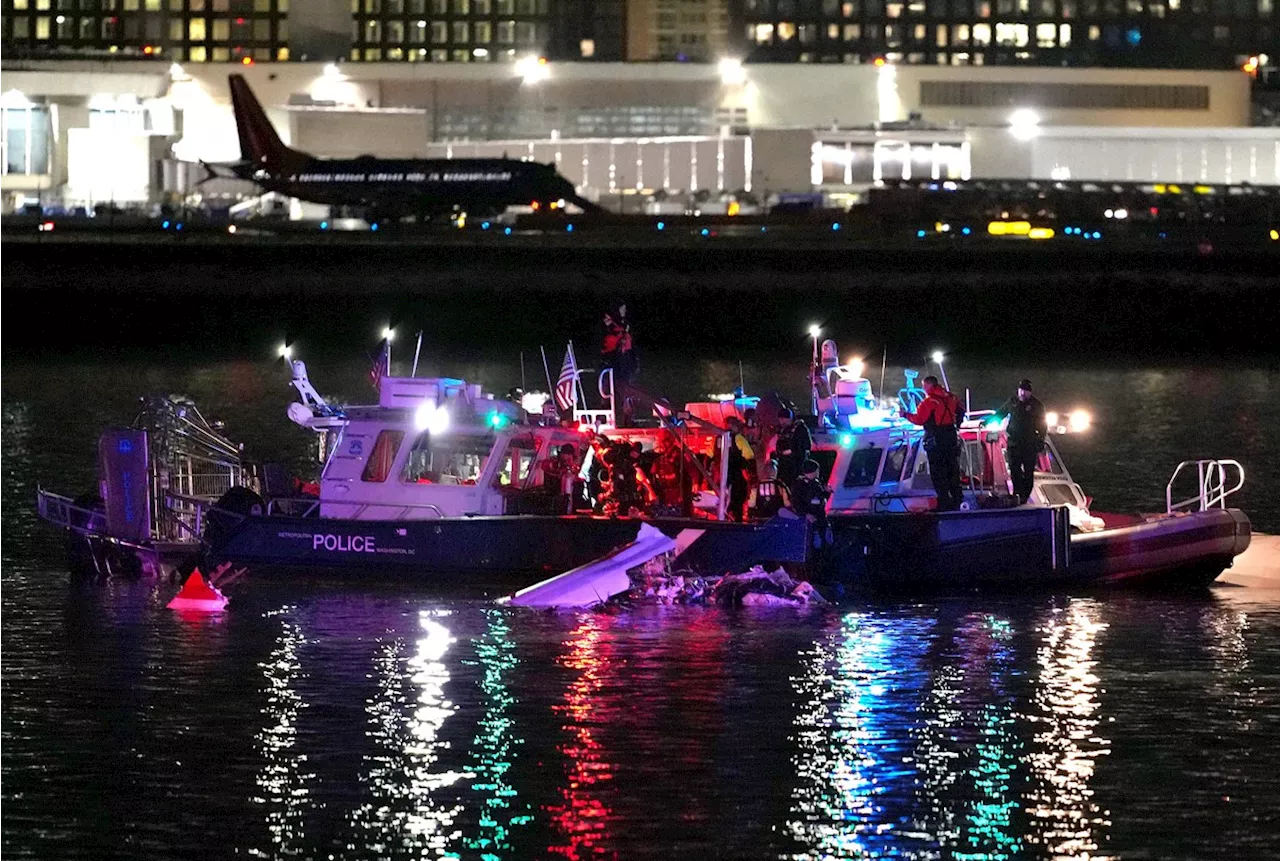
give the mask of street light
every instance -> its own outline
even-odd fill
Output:
[[[742,61],[736,58],[722,58],[718,64],[719,73],[722,84],[729,85],[743,85],[746,81],[746,73]]]
[[[532,55],[527,55],[517,60],[514,65],[515,72],[520,76],[524,84],[535,84],[547,80],[550,76],[550,71],[546,58]]]
[[[943,387],[949,389],[949,384],[944,366],[945,354],[940,350],[935,350],[931,355],[931,359],[938,367],[942,376]]]

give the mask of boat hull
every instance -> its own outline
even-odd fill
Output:
[[[1108,586],[1174,588],[1204,588],[1214,581],[1250,544],[1249,518],[1236,509],[1215,509],[1089,533],[1071,533],[1065,509],[1029,507],[993,512],[905,515],[870,515],[833,520],[831,558],[815,567],[835,588],[853,591],[954,593]]]
[[[528,516],[450,518],[410,521],[372,521],[319,518],[245,517],[210,551],[213,562],[228,561],[260,571],[275,569],[348,572],[354,575],[399,574],[439,582],[451,579],[463,584],[528,582],[529,575],[556,574],[586,564],[635,539],[642,523],[649,523],[676,540],[680,548],[679,565],[708,575],[742,570],[756,564],[799,564],[805,561],[807,531],[805,521],[777,519],[764,523],[727,523],[679,518],[648,520],[625,518]]]

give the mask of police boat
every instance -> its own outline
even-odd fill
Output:
[[[906,370],[906,385],[891,402],[875,396],[860,362],[837,364],[835,342],[827,341],[816,355],[813,379],[812,454],[828,493],[825,524],[817,523],[811,536],[810,567],[821,580],[853,590],[934,592],[1115,584],[1204,587],[1217,578],[1250,543],[1250,523],[1243,511],[1227,506],[1227,499],[1244,485],[1244,468],[1234,459],[1189,460],[1175,466],[1159,513],[1140,515],[1102,514],[1091,510],[1091,501],[1071,475],[1050,434],[1036,467],[1033,493],[1029,503],[1021,506],[1013,492],[1006,430],[991,411],[973,412],[961,423],[959,459],[964,501],[961,511],[940,513],[923,446],[924,431],[903,417],[917,409],[925,393],[914,384],[919,372]]]

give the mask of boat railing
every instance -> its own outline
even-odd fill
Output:
[[[208,499],[171,492],[165,492],[161,523],[162,537],[171,541],[200,542],[204,531],[204,520],[207,512],[215,507]]]
[[[104,512],[79,505],[72,499],[41,488],[37,488],[37,511],[40,518],[56,526],[79,532],[105,533],[106,523],[106,516]]]
[[[190,473],[181,477],[189,495],[195,497],[203,497],[211,499],[218,499],[233,487],[241,483],[231,472],[221,472],[219,473]]]
[[[1169,515],[1179,511],[1204,511],[1215,508],[1226,508],[1225,499],[1242,488],[1245,480],[1244,468],[1238,461],[1231,459],[1203,459],[1184,461],[1178,465],[1166,486],[1166,510]],[[1174,486],[1180,476],[1186,471],[1189,475],[1192,468],[1196,472],[1198,493],[1177,502],[1173,501]]]

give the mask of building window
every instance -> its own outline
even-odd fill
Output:
[[[206,41],[207,37],[206,30],[206,22],[204,18],[193,18],[188,20],[188,40],[194,42],[201,42]]]
[[[989,24],[983,23],[973,24],[972,31],[972,37],[974,46],[986,46],[990,44],[991,36],[991,28]]]
[[[470,32],[469,24],[464,21],[455,21],[452,25],[452,42],[455,44],[462,44],[469,43],[470,39]]]
[[[777,37],[780,42],[787,42],[795,38],[796,32],[796,28],[794,24],[790,22],[779,22],[776,29]]]
[[[502,44],[512,44],[515,40],[515,21],[501,21],[497,23],[497,41]],[[501,5],[501,0],[499,0],[499,5]]]
[[[582,39],[580,42],[580,56],[583,58],[590,58],[594,57],[595,51],[595,43],[593,39]]]
[[[230,25],[228,19],[214,19],[212,22],[212,41],[217,42],[224,42],[229,41],[230,35]]]
[[[434,44],[442,44],[446,42],[448,37],[447,23],[442,21],[433,21],[431,24],[431,42]]]
[[[1036,42],[1038,47],[1051,48],[1056,46],[1056,25],[1051,23],[1042,23],[1036,25]]]
[[[393,44],[402,44],[404,41],[404,22],[397,20],[392,20],[387,22],[387,42]]]
[[[474,24],[474,41],[479,44],[489,44],[492,40],[492,23],[485,21],[479,21]]]

